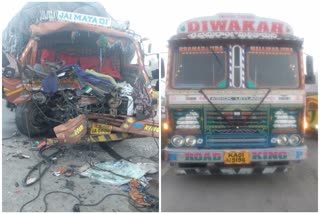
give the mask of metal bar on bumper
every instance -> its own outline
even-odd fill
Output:
[[[220,168],[216,167],[210,168],[177,168],[174,172],[178,175],[240,175],[261,174],[268,174],[283,173],[287,173],[291,168],[290,166],[286,165],[281,165],[277,166],[270,166],[250,167],[224,167]]]
[[[215,163],[224,163],[224,152],[229,151],[234,151],[238,152],[245,151],[250,153],[251,162],[263,162],[268,161],[266,162],[279,161],[292,161],[305,159],[307,156],[307,152],[308,150],[306,145],[299,147],[285,147],[250,149],[207,149],[185,148],[170,148],[166,147],[164,150],[166,154],[166,158],[169,162],[184,163],[206,163],[210,162]]]

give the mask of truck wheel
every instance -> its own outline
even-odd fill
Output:
[[[16,115],[15,119],[16,121],[16,125],[19,131],[23,134],[30,137],[42,136],[46,134],[49,134],[50,126],[42,120],[40,119],[43,118],[43,117],[39,111],[39,110],[33,101],[30,101],[23,104],[17,106],[16,111]]]

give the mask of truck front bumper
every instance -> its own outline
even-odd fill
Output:
[[[293,166],[288,163],[297,162],[306,158],[308,150],[306,145],[299,147],[288,147],[253,149],[207,149],[185,148],[165,148],[165,158],[171,165],[176,166],[176,174],[204,174],[208,175],[215,174],[226,174],[230,175],[239,174],[270,174],[278,172],[286,172]],[[227,152],[245,152],[249,153],[250,159],[250,164],[243,164],[235,165],[225,164],[224,155]]]

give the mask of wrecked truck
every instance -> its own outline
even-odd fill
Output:
[[[2,81],[3,99],[7,99],[7,107],[16,109],[16,125],[20,132],[30,137],[43,136],[51,136],[47,143],[76,143],[81,141],[94,142],[116,141],[137,135],[158,137],[158,122],[155,118],[156,114],[155,105],[157,101],[151,82],[157,81],[152,76],[148,76],[143,62],[146,60],[141,37],[129,28],[129,22],[121,22],[114,19],[106,12],[102,5],[93,2],[89,3],[60,3],[28,3],[9,24],[3,33],[2,64]],[[149,73],[151,74],[157,73],[157,69]]]

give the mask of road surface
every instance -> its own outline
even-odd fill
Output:
[[[261,175],[235,176],[187,176],[175,175],[173,170],[166,162],[162,162],[162,175],[161,184],[162,194],[161,211],[166,212],[226,212],[271,212],[275,211],[280,212],[309,211],[318,212],[318,144],[317,139],[307,139],[306,143],[310,149],[310,157],[305,161],[296,166],[294,170],[287,174],[278,174],[265,176]]]

